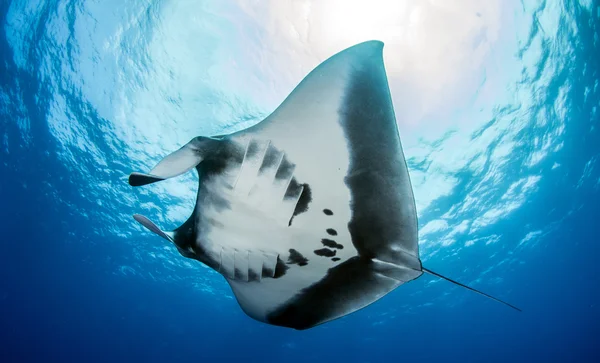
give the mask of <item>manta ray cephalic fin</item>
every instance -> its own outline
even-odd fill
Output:
[[[179,149],[163,158],[154,168],[147,173],[143,173],[135,172],[130,174],[128,183],[132,186],[141,186],[171,178],[181,175],[192,169],[202,162],[208,153],[212,153],[221,140],[214,138],[200,137],[196,137]]]
[[[173,233],[171,232],[166,232],[162,230],[146,217],[142,215],[138,214],[134,214],[133,217],[134,219],[146,228],[159,236],[169,241],[170,242],[174,243]]]

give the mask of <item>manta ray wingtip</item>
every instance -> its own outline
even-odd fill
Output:
[[[386,44],[382,41],[380,40],[371,40],[372,43],[373,41],[373,43],[378,45],[380,47],[384,47],[385,45]]]
[[[346,49],[346,51],[351,51],[356,50],[361,52],[364,54],[369,52],[378,53],[382,52],[384,47],[384,42],[379,40],[369,40],[361,43],[359,43],[353,46]]]

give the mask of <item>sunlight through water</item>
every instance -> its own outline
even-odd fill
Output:
[[[554,222],[543,226],[526,225],[507,236],[495,228],[525,205],[537,191],[546,173],[560,172],[562,166],[551,158],[564,147],[561,139],[567,123],[572,79],[569,75],[569,55],[577,45],[577,30],[565,6],[593,12],[593,5],[552,0],[541,2],[507,0],[312,1],[306,0],[223,1],[219,0],[187,1],[66,1],[42,2],[25,0],[11,2],[5,27],[16,67],[26,74],[35,75],[43,85],[36,97],[47,101],[45,124],[58,146],[57,157],[66,168],[76,197],[68,199],[55,192],[55,197],[95,224],[93,232],[132,250],[113,273],[127,275],[132,274],[163,281],[183,281],[204,292],[230,298],[231,293],[215,272],[179,257],[176,251],[138,226],[131,218],[132,213],[143,213],[167,230],[177,227],[190,215],[196,194],[196,175],[192,173],[147,188],[131,189],[125,181],[130,171],[149,170],[158,160],[196,136],[228,132],[254,124],[271,113],[309,71],[334,53],[364,40],[379,39],[385,42],[384,55],[399,128],[413,183],[419,217],[421,254],[429,266],[439,266],[458,280],[481,287],[504,284],[500,276],[522,264],[517,251],[532,247],[570,212],[552,216]],[[23,95],[17,92],[14,114],[21,134],[18,140],[3,137],[2,146],[9,154],[17,144],[27,145],[31,126]],[[441,294],[429,303],[461,303]]]

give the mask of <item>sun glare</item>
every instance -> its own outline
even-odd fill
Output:
[[[318,10],[318,16],[314,25],[322,28],[319,33],[324,37],[323,41],[332,44],[352,44],[371,39],[377,39],[392,44],[398,42],[402,36],[403,29],[402,25],[407,18],[407,9],[406,2],[395,0],[378,0],[362,1],[332,0],[323,3]]]

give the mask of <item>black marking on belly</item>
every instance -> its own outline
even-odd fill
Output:
[[[332,261],[336,262],[340,260],[340,258],[339,257],[335,257],[331,259]]]
[[[370,260],[358,257],[353,257],[328,270],[327,275],[318,282],[302,290],[291,299],[282,304],[267,315],[267,320],[270,324],[294,328],[299,330],[306,329],[327,320],[331,317],[341,314],[354,307],[360,307],[360,301],[365,298],[370,299],[377,294],[384,293],[392,289],[396,282],[391,279],[383,278],[370,268]]]
[[[224,228],[225,226],[223,223],[218,220],[214,218],[207,217],[206,219],[209,225],[213,227],[220,228]]]
[[[260,144],[255,140],[251,140],[248,145],[245,155],[245,159],[255,157],[253,156],[257,155],[260,150]]]
[[[231,209],[230,201],[222,195],[202,189],[203,184],[202,179],[209,180],[217,177],[224,173],[228,166],[234,163],[241,163],[244,157],[245,149],[233,142],[228,141],[224,142],[219,142],[213,146],[212,153],[197,166],[200,181],[200,188],[197,194],[203,198],[201,201],[203,205],[211,205],[219,212]]]
[[[231,203],[228,199],[223,196],[216,193],[206,193],[204,198],[203,203],[213,206],[216,211],[220,212],[231,209]]]
[[[275,274],[273,274],[273,270],[263,265],[261,273],[263,278],[270,277],[271,277]]]
[[[262,270],[262,277],[265,278],[270,277],[274,278],[278,278],[284,275],[289,268],[281,259],[278,255],[277,260],[275,268],[275,271],[263,265]]]
[[[326,248],[322,248],[322,249],[315,250],[314,253],[319,256],[326,257],[331,257],[335,256],[337,251]]]
[[[333,214],[333,212],[329,209],[323,209],[323,213],[328,216],[334,215]]]
[[[298,183],[296,179],[294,178],[293,177],[289,184],[284,195],[284,200],[287,200],[298,199],[301,194],[299,194],[303,192],[303,185]]]
[[[212,157],[201,161],[203,162],[199,164],[199,168],[201,168],[202,176],[205,177],[209,177],[221,174],[227,167],[228,163],[227,159],[223,158]]]
[[[237,268],[235,268],[234,271],[234,279],[239,280],[244,280],[244,278],[243,274],[241,270]]]
[[[332,236],[336,236],[337,235],[337,231],[335,229],[329,228],[325,231],[330,235]]]
[[[278,256],[277,259],[276,267],[275,268],[275,272],[273,278],[277,279],[278,278],[282,277],[286,273],[289,268]]]
[[[249,268],[248,275],[248,281],[259,281],[261,280],[261,276],[258,275],[254,270],[250,269]]]
[[[312,193],[309,184],[304,183],[302,185],[304,188],[294,211],[294,216],[298,215],[305,212],[309,210],[308,206],[312,200]]]
[[[312,201],[312,194],[310,186],[306,183],[299,185],[295,179],[293,178],[288,189],[289,190],[293,183],[303,188],[302,192],[299,198],[295,208],[292,216],[287,226],[291,226],[293,221],[294,217],[307,211],[308,211],[310,202]]]
[[[269,145],[264,155],[262,163],[259,169],[259,175],[261,175],[267,171],[268,169],[275,168],[281,159],[282,155],[280,151],[279,151],[270,144]]]
[[[287,159],[284,155],[284,157],[275,175],[275,179],[278,180],[288,180],[291,178],[295,168],[295,165],[287,160]]]
[[[202,173],[204,177],[208,177],[221,174],[225,171],[232,161],[240,164],[243,161],[246,150],[246,148],[234,142],[228,141],[218,141],[214,140],[210,145],[210,153],[207,153],[208,156],[197,166],[197,170]]]
[[[327,247],[339,249],[343,249],[344,247],[344,246],[330,239],[322,239],[321,241],[323,245]]]
[[[309,260],[296,250],[295,249],[291,249],[289,250],[290,256],[289,255],[288,260],[287,264],[296,264],[299,266],[305,266],[307,265]]]

